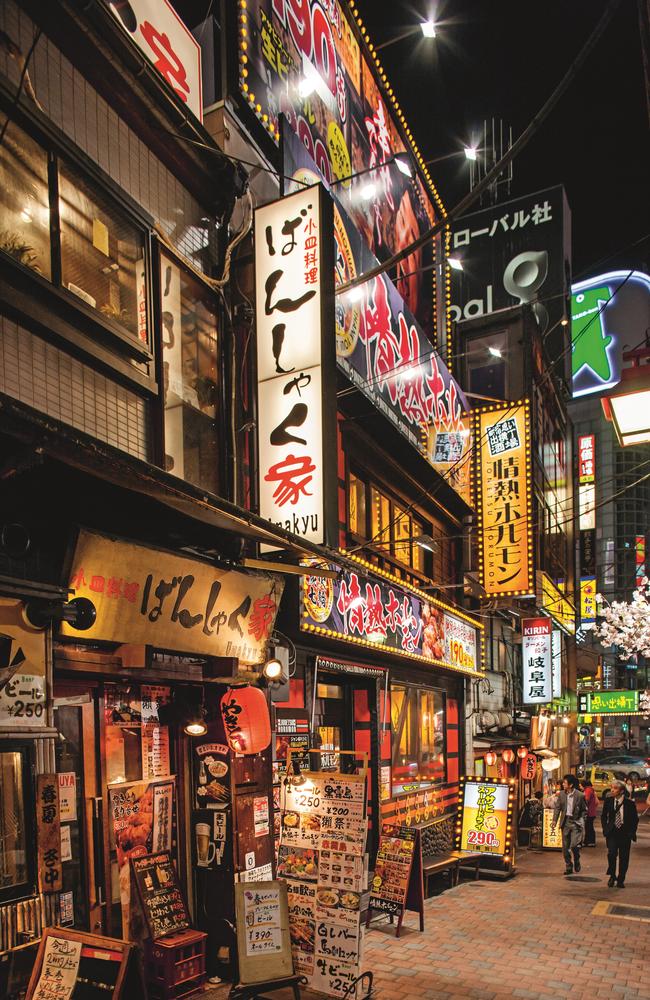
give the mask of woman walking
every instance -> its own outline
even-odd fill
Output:
[[[585,846],[588,847],[596,846],[595,828],[594,824],[597,813],[597,798],[591,781],[586,779],[583,783],[585,799],[587,804],[587,811],[585,833]]]

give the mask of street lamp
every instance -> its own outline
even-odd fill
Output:
[[[650,442],[650,348],[643,348],[623,353],[623,361],[633,360],[633,366],[622,369],[620,382],[601,399],[605,417],[613,423],[619,443],[623,447]]]
[[[423,38],[430,40],[436,38],[436,26],[432,18],[411,26],[396,36],[374,46],[376,52],[415,34],[420,30]]]

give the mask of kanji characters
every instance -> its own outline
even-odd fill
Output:
[[[268,638],[274,621],[277,608],[276,602],[270,593],[258,599],[254,602],[248,625],[248,632],[253,635],[257,641]]]
[[[144,21],[139,28],[152,53],[152,60],[156,68],[166,80],[178,96],[186,103],[190,90],[187,80],[187,72],[180,58],[174,50],[167,35],[158,31],[149,21]]]

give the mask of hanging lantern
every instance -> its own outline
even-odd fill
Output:
[[[264,750],[269,746],[271,739],[270,717],[265,695],[259,688],[248,686],[229,690],[221,699],[221,711],[228,744],[232,751],[243,754],[255,754]]]
[[[513,749],[505,749],[502,753],[502,757],[503,761],[507,764],[512,764],[515,759],[515,755]]]
[[[488,766],[492,766],[496,763],[497,757],[496,753],[493,751],[488,751],[485,756],[485,761]]]
[[[542,760],[542,767],[545,771],[550,772],[557,770],[560,766],[560,761],[559,757],[554,757],[550,758],[546,758]]]
[[[525,758],[528,754],[529,750],[525,747],[523,746],[518,748],[517,752],[517,756],[520,760],[521,759]]]
[[[534,780],[537,768],[537,758],[535,754],[527,751],[525,756],[521,758],[520,767],[520,775],[523,780],[531,781]]]

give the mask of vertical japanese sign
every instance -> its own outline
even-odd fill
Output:
[[[593,575],[588,577],[581,577],[580,582],[580,618],[582,627],[595,623],[597,615],[596,592],[596,579]]]
[[[461,827],[459,841],[459,850],[467,852],[477,852],[506,857],[510,851],[511,803],[512,794],[511,787],[507,783],[498,781],[478,781],[469,779],[463,782],[459,806]]]
[[[522,620],[523,704],[539,704],[549,702],[552,697],[552,620],[545,618],[526,619]]]
[[[637,535],[635,538],[635,577],[637,586],[639,586],[646,575],[646,542],[645,535]]]
[[[203,121],[202,102],[201,53],[200,47],[167,0],[131,0],[120,2],[109,2],[109,7],[121,25],[174,92],[187,106],[199,120]]]
[[[476,495],[478,506],[479,550],[479,569],[480,581],[488,597],[529,594],[534,588],[532,534],[530,530],[531,506],[531,462],[529,405],[527,400],[509,405],[489,407],[475,412],[476,468]]]
[[[37,801],[36,806],[38,845],[38,868],[40,892],[45,893],[56,892],[62,888],[61,836],[60,831],[59,798],[58,778],[56,774],[38,774],[37,779]]]
[[[561,698],[563,693],[563,688],[562,679],[563,673],[562,669],[563,647],[563,641],[561,629],[553,628],[551,641],[552,661],[552,698]]]
[[[333,226],[331,201],[325,199],[323,189],[318,184],[260,208],[255,214],[255,243],[259,432],[259,480],[260,512],[263,517],[315,543],[335,543],[336,478],[333,447],[335,428],[334,394],[323,389],[335,384]]]
[[[578,441],[579,484],[594,482],[595,474],[595,459],[594,455],[595,447],[595,434],[579,436]]]

